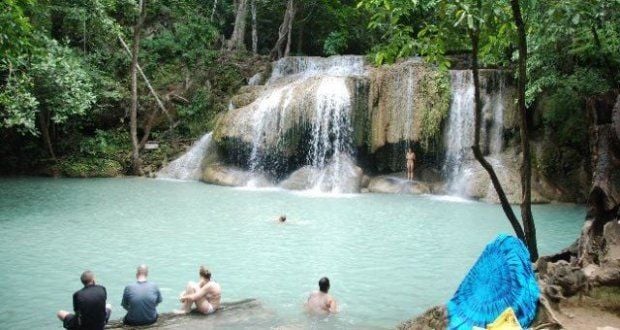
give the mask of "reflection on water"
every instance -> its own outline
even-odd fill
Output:
[[[212,186],[200,183],[139,179],[60,179],[18,178],[0,180],[0,301],[0,324],[2,328],[21,329],[61,328],[54,314],[59,309],[71,309],[71,294],[80,287],[79,274],[87,267],[95,272],[99,283],[107,287],[109,302],[114,304],[113,319],[124,316],[120,303],[123,287],[133,280],[136,265],[143,263],[150,265],[150,279],[160,284],[164,298],[159,310],[164,313],[177,307],[176,297],[188,280],[197,280],[198,265],[205,264],[212,270],[214,279],[222,284],[224,302],[256,297],[260,303],[260,312],[235,313],[238,322],[227,323],[226,328],[243,328],[254,322],[264,327],[303,328],[315,326],[322,328],[393,328],[397,323],[449,298],[486,243],[500,232],[511,232],[500,206],[468,201],[464,203],[426,196],[363,194],[348,198],[315,198],[286,191],[252,191]],[[570,244],[577,236],[585,214],[583,207],[567,205],[534,206],[541,254],[553,252]],[[319,320],[309,319],[300,309],[309,292],[316,289],[318,279],[324,275],[330,278],[333,293],[343,309],[337,316]],[[274,219],[281,214],[287,214],[287,224],[277,224]]]

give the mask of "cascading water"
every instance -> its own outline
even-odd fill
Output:
[[[318,170],[317,175],[313,180],[313,189],[321,191],[344,192],[345,183],[350,177],[355,176],[354,165],[351,155],[352,136],[351,113],[351,98],[344,79],[339,77],[327,77],[322,79],[316,93],[317,104],[312,127],[311,146],[309,158],[309,164]]]
[[[341,76],[366,75],[366,70],[363,56],[333,56],[328,58],[316,57],[286,57],[279,60],[274,64],[273,70],[269,81],[269,85],[289,77],[300,75],[304,77],[308,77],[321,75],[332,76]]]
[[[474,117],[474,88],[472,71],[468,70],[450,70],[451,80],[452,100],[448,122],[445,130],[444,139],[446,154],[443,171],[446,178],[448,190],[451,194],[464,195],[467,189],[473,171],[480,170],[476,166],[471,147],[474,141],[475,126]],[[482,111],[480,139],[482,151],[487,154],[487,160],[495,166],[502,166],[497,156],[502,150],[503,144],[504,81],[499,73],[490,72],[492,77],[499,79],[499,86],[497,92],[485,93],[486,88],[481,88],[481,98],[483,105]]]
[[[196,142],[192,146],[187,152],[160,170],[157,174],[157,178],[187,180],[196,180],[200,179],[201,173],[201,165],[211,146],[212,138],[212,133],[209,132]]]
[[[347,85],[347,77],[365,74],[362,56],[343,56],[341,57],[323,58],[291,57],[282,59],[275,63],[273,73],[263,93],[251,106],[251,121],[248,127],[251,132],[251,150],[249,160],[249,170],[257,175],[264,173],[274,174],[275,162],[283,162],[287,160],[270,157],[267,150],[274,151],[273,146],[277,146],[291,127],[291,123],[305,122],[308,127],[308,153],[305,165],[311,167],[309,182],[313,190],[336,192],[349,192],[347,181],[356,172],[352,152],[352,96]]]

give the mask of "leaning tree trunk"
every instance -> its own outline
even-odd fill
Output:
[[[274,47],[271,52],[272,59],[279,59],[285,56],[287,56],[290,51],[290,34],[295,14],[295,5],[293,0],[288,0],[286,10],[283,19],[283,21],[279,28],[278,38]],[[284,46],[286,48],[283,50]]]
[[[48,110],[44,108],[40,111],[38,116],[39,120],[39,124],[41,129],[41,133],[44,144],[49,154],[52,159],[56,160],[55,152],[54,152],[49,130],[50,115]]]
[[[257,21],[257,9],[256,0],[252,0],[251,5],[252,30],[252,52],[255,54],[259,53],[258,52],[258,42]]]
[[[133,173],[137,175],[142,175],[142,161],[140,157],[140,148],[137,133],[138,90],[137,85],[137,75],[138,57],[140,38],[141,29],[145,19],[145,5],[146,0],[141,0],[139,4],[140,8],[140,13],[137,21],[133,29],[132,57],[131,66],[131,98],[130,121],[130,131],[132,143],[132,159]]]
[[[529,131],[528,116],[525,101],[525,94],[527,74],[526,75],[527,52],[527,42],[526,37],[525,24],[522,18],[519,0],[511,0],[511,5],[515,22],[517,29],[519,58],[518,59],[518,82],[517,86],[518,98],[518,111],[520,119],[520,131],[522,155],[521,174],[521,188],[522,192],[521,213],[523,228],[525,236],[526,244],[530,253],[531,260],[535,261],[538,257],[535,226],[531,208],[531,154],[529,136]]]
[[[246,25],[247,8],[247,4],[248,0],[239,0],[236,11],[236,15],[233,33],[232,33],[231,37],[228,42],[228,50],[242,51],[246,49],[244,44]]]
[[[470,38],[472,45],[472,70],[474,85],[474,120],[475,124],[474,143],[472,150],[475,158],[487,172],[498,195],[502,208],[518,238],[525,242],[525,236],[517,218],[513,211],[499,180],[492,166],[484,157],[479,146],[480,142],[481,116],[482,104],[480,94],[480,86],[478,62],[479,42],[479,29],[476,30],[468,29]]]

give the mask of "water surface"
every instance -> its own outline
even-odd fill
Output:
[[[135,267],[142,262],[151,266],[150,279],[160,284],[164,300],[159,309],[162,313],[177,308],[176,298],[188,280],[197,280],[198,265],[206,264],[223,287],[223,301],[258,298],[264,307],[260,312],[248,314],[232,327],[243,328],[280,326],[298,328],[317,326],[324,328],[391,328],[402,321],[450,298],[462,278],[489,240],[499,233],[512,231],[499,206],[450,198],[426,196],[364,194],[343,196],[339,198],[278,191],[256,191],[213,186],[195,182],[180,182],[134,178],[108,179],[69,179],[11,178],[0,181],[0,328],[21,329],[48,329],[61,327],[54,314],[59,309],[72,309],[71,294],[81,287],[79,276],[84,269],[91,269],[108,292],[108,302],[115,306],[112,319],[124,316],[120,304],[123,287],[134,279]],[[534,208],[541,254],[552,253],[572,243],[577,237],[585,215],[584,207],[569,205],[541,205]],[[304,301],[321,276],[328,276],[332,283],[332,293],[341,305],[341,314],[323,320],[309,319],[300,311]],[[286,213],[289,224],[276,224],[275,217]]]

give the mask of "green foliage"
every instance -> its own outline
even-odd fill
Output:
[[[346,32],[331,32],[325,40],[323,49],[325,54],[329,56],[334,55],[342,54],[346,50],[348,41],[348,36]]]
[[[97,158],[68,158],[60,161],[55,167],[56,171],[60,172],[64,176],[80,178],[95,177],[114,177],[122,174],[123,168],[119,162],[114,160]]]
[[[0,105],[4,109],[0,114],[2,121],[1,126],[7,128],[13,127],[22,133],[35,135],[39,132],[36,127],[36,114],[44,109],[50,113],[51,120],[56,123],[65,123],[70,115],[83,115],[95,101],[89,76],[82,66],[80,58],[70,49],[64,46],[60,46],[56,41],[46,39],[46,49],[30,59],[21,56],[14,63],[7,59],[0,68],[9,71],[9,76],[5,83],[6,88],[0,93]]]
[[[97,99],[92,90],[92,83],[87,71],[82,66],[81,60],[73,51],[66,47],[58,45],[56,41],[50,40],[47,45],[48,52],[35,61],[32,66],[32,73],[34,84],[34,93],[37,97],[42,107],[46,107],[51,114],[51,120],[56,123],[64,123],[70,115],[83,115]]]
[[[419,114],[421,123],[420,140],[421,146],[426,150],[436,142],[440,141],[442,137],[442,124],[444,120],[449,114],[451,90],[448,71],[432,71],[425,75],[420,84],[420,91],[423,102],[421,110]]]
[[[20,133],[36,135],[37,129],[35,124],[36,114],[39,104],[37,98],[32,94],[33,84],[32,78],[23,72],[11,72],[13,68],[9,68],[9,75],[4,90],[0,91],[0,106],[4,107],[0,115],[1,120],[0,127],[8,128],[15,127]]]

